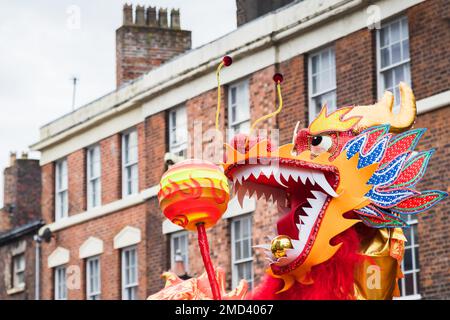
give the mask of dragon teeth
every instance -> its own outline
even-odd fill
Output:
[[[312,174],[313,179],[321,186],[321,188],[331,196],[336,197],[338,196],[334,189],[330,186],[327,180],[322,172],[313,171]]]

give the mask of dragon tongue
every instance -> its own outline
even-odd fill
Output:
[[[296,210],[294,209],[279,219],[277,223],[277,231],[279,235],[286,235],[290,237],[292,239],[298,239],[299,233],[296,220]]]

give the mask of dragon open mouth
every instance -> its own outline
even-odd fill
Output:
[[[300,265],[308,254],[313,244],[325,212],[332,197],[337,197],[336,190],[339,180],[339,176],[335,167],[319,165],[312,163],[290,159],[278,159],[275,166],[272,159],[264,161],[270,163],[262,164],[259,158],[257,164],[236,164],[226,172],[228,176],[233,182],[235,193],[241,205],[245,196],[260,198],[264,197],[267,200],[277,204],[278,210],[281,216],[277,224],[277,231],[279,235],[289,236],[292,244],[292,249],[287,249],[285,256],[277,258],[273,255],[270,245],[261,245],[257,246],[264,248],[268,258],[274,267],[284,269],[289,265],[289,269]]]

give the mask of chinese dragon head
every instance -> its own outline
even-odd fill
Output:
[[[278,236],[273,239],[271,244],[258,246],[265,250],[270,263],[268,281],[255,291],[254,298],[323,298],[342,299],[391,298],[398,294],[397,279],[402,276],[400,266],[403,254],[405,238],[401,228],[408,228],[406,217],[428,209],[448,195],[440,191],[417,191],[414,187],[424,175],[429,160],[434,150],[417,152],[413,150],[426,129],[412,129],[416,115],[416,105],[412,90],[405,83],[400,83],[401,104],[399,113],[393,113],[394,97],[387,91],[381,101],[373,105],[345,107],[329,113],[325,106],[307,129],[295,130],[292,143],[274,149],[268,139],[250,138],[244,135],[237,135],[226,148],[225,174],[233,183],[235,192],[240,202],[245,195],[267,198],[276,203],[281,217],[277,223]]]

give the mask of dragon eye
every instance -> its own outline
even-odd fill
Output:
[[[326,135],[319,135],[317,136],[313,136],[311,141],[312,149],[319,149],[322,151],[327,151],[332,147],[333,141],[331,137]]]

